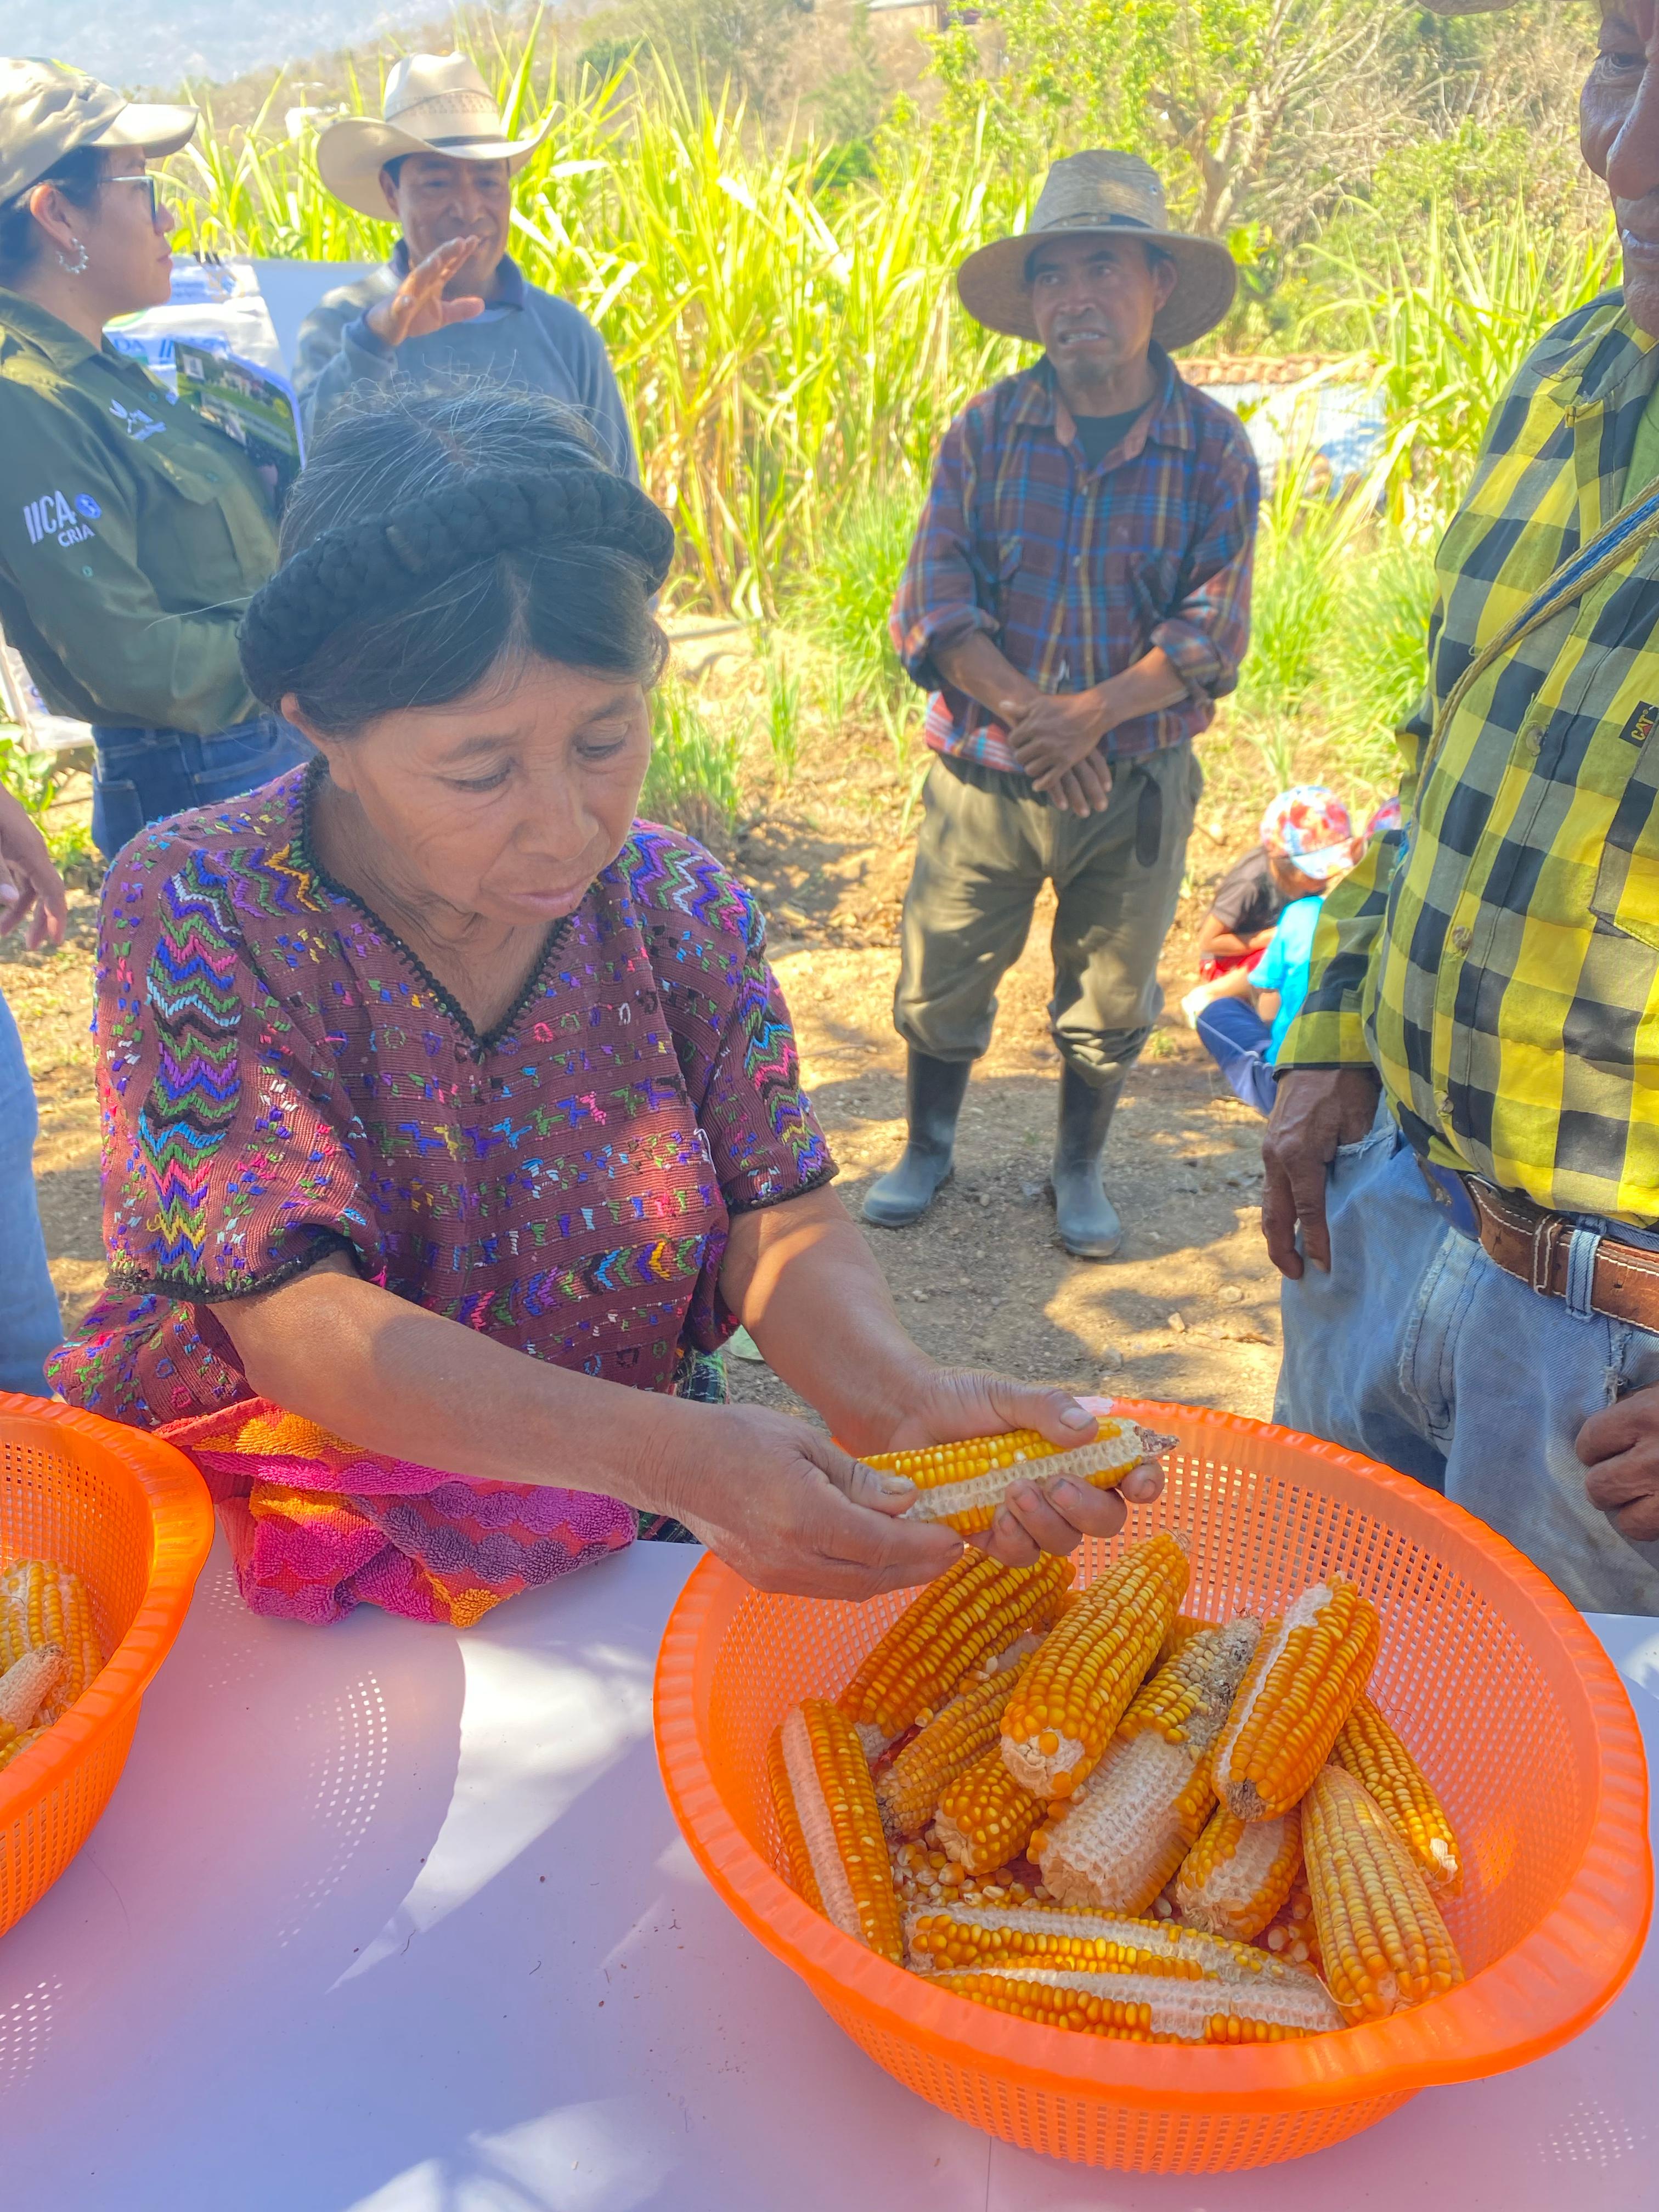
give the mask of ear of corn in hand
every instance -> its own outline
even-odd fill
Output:
[[[994,1742],[942,1793],[933,1829],[950,1857],[974,1875],[983,1874],[1022,1855],[1043,1816],[1045,1803],[1008,1773],[999,1742]]]
[[[926,1712],[937,1711],[974,1670],[997,1658],[1030,1631],[1047,1627],[1075,1572],[1070,1558],[1045,1557],[1030,1568],[1007,1567],[979,1552],[969,1552],[911,1601],[864,1660],[837,1703],[860,1731],[860,1740],[872,1758]]]
[[[86,1689],[105,1664],[87,1588],[78,1575],[50,1559],[17,1560],[0,1575],[0,1672],[11,1667],[25,1652],[50,1644],[60,1647],[64,1656],[64,1669],[38,1716],[43,1725],[56,1722]]]
[[[1175,1885],[1175,1900],[1182,1917],[1198,1928],[1246,1942],[1267,1928],[1285,1902],[1303,1861],[1299,1819],[1296,1809],[1271,1820],[1246,1823],[1223,1807],[1218,1806],[1181,1865]]]
[[[848,1935],[896,1962],[902,1961],[900,1921],[889,1855],[867,1762],[852,1723],[837,1707],[824,1700],[809,1699],[793,1709],[775,1732],[769,1753],[769,1776],[794,1885],[805,1901]]]
[[[1316,1778],[1302,1808],[1303,1841],[1323,1976],[1335,2002],[1349,2022],[1382,2017],[1442,1993],[1463,1979],[1460,1957],[1411,1852],[1364,1787],[1340,1766],[1327,1765]]]
[[[988,1752],[999,1755],[1001,1717],[1018,1679],[1018,1668],[1009,1666],[963,1690],[876,1774],[876,1795],[884,1826],[892,1838],[918,1835],[931,1820],[950,1786]]]
[[[1260,1624],[1247,1619],[1194,1634],[1142,1685],[1120,1723],[1117,1737],[1094,1772],[1035,1837],[1030,1850],[1050,1892],[1064,1904],[1089,1905],[1129,1914],[1144,1913],[1178,1869],[1200,1834],[1215,1799],[1207,1759],[1260,1637]]]
[[[1215,1750],[1215,1787],[1221,1802],[1244,1821],[1267,1819],[1286,1813],[1302,1798],[1322,1765],[1370,1676],[1378,1647],[1380,1625],[1374,1607],[1351,1583],[1334,1577],[1301,1594],[1279,1621],[1268,1623]]]
[[[1080,1972],[1152,1974],[1241,1983],[1282,1983],[1300,1976],[1301,1970],[1251,1945],[1228,1941],[1172,1922],[1034,1905],[975,1905],[951,1902],[915,1907],[905,1917],[906,1955],[917,1972],[945,1973],[1023,1964]]]
[[[1003,1719],[1002,1754],[1012,1775],[1033,1793],[1050,1799],[1069,1797],[1099,1762],[1162,1644],[1187,1587],[1188,1570],[1185,1540],[1166,1530],[1129,1549],[1068,1608],[1023,1672]]]
[[[872,1455],[866,1463],[876,1470],[902,1475],[915,1484],[920,1493],[905,1518],[944,1523],[966,1537],[989,1527],[1011,1487],[1027,1477],[1045,1480],[1062,1476],[1094,1487],[1112,1488],[1144,1460],[1170,1448],[1174,1440],[1144,1433],[1133,1421],[1109,1417],[1100,1421],[1095,1440],[1070,1449],[1054,1445],[1033,1430]]]
[[[1010,1965],[936,1977],[937,1986],[1038,2023],[1121,2039],[1220,2044],[1277,2041],[1328,2032],[1343,2025],[1340,2014],[1316,1978],[1299,1972],[1289,1982],[1231,1983],[1138,1973],[1115,1974]]]
[[[1435,1790],[1396,1732],[1369,1697],[1362,1694],[1334,1742],[1331,1759],[1364,1785],[1406,1844],[1431,1887],[1454,1895],[1462,1891],[1462,1857],[1456,1836]]]

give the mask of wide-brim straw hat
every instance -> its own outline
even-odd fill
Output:
[[[1038,341],[1027,270],[1033,252],[1048,235],[1130,234],[1169,255],[1177,272],[1175,288],[1154,321],[1152,337],[1166,350],[1189,344],[1223,320],[1231,307],[1237,284],[1237,269],[1227,248],[1218,241],[1170,228],[1163,185],[1156,172],[1139,156],[1117,149],[1092,149],[1063,158],[1050,169],[1025,232],[994,241],[970,255],[957,271],[957,293],[969,313],[985,326],[1006,335]]]
[[[337,198],[359,211],[384,221],[389,213],[379,174],[387,162],[404,155],[429,154],[461,161],[506,161],[511,171],[519,169],[545,138],[554,118],[550,112],[530,136],[509,138],[499,106],[476,65],[465,55],[414,55],[399,59],[387,78],[381,118],[346,117],[327,125],[319,135],[316,161],[323,182]]]
[[[46,58],[0,58],[0,204],[20,197],[68,155],[85,147],[137,152],[158,159],[180,150],[198,128],[200,112],[192,106],[137,103],[76,68]]]

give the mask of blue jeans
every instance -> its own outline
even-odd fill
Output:
[[[58,1304],[50,1274],[35,1194],[33,1154],[38,1126],[35,1097],[15,1019],[0,996],[0,1389],[43,1395],[48,1393],[41,1363],[63,1339]]]
[[[107,863],[149,823],[186,810],[240,797],[313,757],[313,750],[298,732],[278,716],[264,714],[208,738],[167,729],[94,726],[94,842]]]
[[[1224,997],[1211,1003],[1196,1018],[1196,1032],[1239,1100],[1265,1115],[1272,1114],[1276,1086],[1272,1066],[1266,1055],[1272,1030],[1249,1002],[1240,998]]]
[[[1573,1443],[1584,1420],[1630,1391],[1659,1382],[1659,1334],[1590,1313],[1584,1319],[1499,1268],[1435,1198],[1404,1139],[1385,1115],[1366,1139],[1338,1152],[1327,1190],[1333,1264],[1328,1275],[1313,1267],[1281,1287],[1285,1351],[1274,1414],[1280,1423],[1359,1451],[1436,1488],[1509,1538],[1581,1609],[1659,1615],[1659,1542],[1631,1543],[1589,1502]]]

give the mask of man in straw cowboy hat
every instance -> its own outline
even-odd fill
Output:
[[[1499,404],[1468,491],[1440,548],[1425,700],[1403,731],[1402,818],[1324,905],[1304,1011],[1281,1045],[1267,1158],[1263,1232],[1285,1280],[1279,1419],[1379,1458],[1438,1487],[1504,1533],[1583,1607],[1659,1614],[1659,0],[1601,0],[1598,52],[1582,94],[1581,146],[1611,194],[1622,248],[1623,284],[1561,322],[1536,345]],[[1444,12],[1486,12],[1473,0],[1434,0]]]
[[[295,381],[309,428],[314,431],[348,389],[358,383],[387,383],[398,375],[490,380],[544,392],[577,409],[587,420],[611,465],[637,480],[632,435],[615,377],[599,333],[574,305],[527,283],[507,252],[513,179],[548,134],[550,114],[529,135],[513,138],[479,70],[467,57],[415,54],[398,60],[386,80],[383,118],[343,117],[324,127],[316,148],[319,176],[336,197],[363,214],[398,222],[402,236],[388,264],[364,279],[330,292],[301,327]]]
[[[905,912],[894,1020],[908,1048],[908,1145],[897,1165],[869,1191],[865,1218],[896,1228],[918,1219],[947,1176],[970,1066],[989,1047],[1000,979],[1021,951],[1044,878],[1057,890],[1050,1028],[1062,1061],[1052,1182],[1060,1241],[1076,1256],[1103,1260],[1117,1249],[1122,1229],[1101,1183],[1101,1159],[1117,1098],[1163,1003],[1155,966],[1174,915],[1201,778],[1191,747],[1235,681],[1246,646],[1258,484],[1249,445],[1236,417],[1182,381],[1168,356],[1220,322],[1235,295],[1236,269],[1224,246],[1170,228],[1158,177],[1133,155],[1097,149],[1060,161],[1048,176],[1027,232],[981,247],[958,270],[961,301],[983,325],[1042,344],[1043,358],[975,398],[946,432],[891,619],[904,666],[931,694],[925,732],[936,753]]]

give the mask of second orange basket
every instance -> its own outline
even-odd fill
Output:
[[[671,1618],[656,1675],[656,1737],[667,1791],[686,1839],[715,1888],[755,1936],[805,1979],[832,2016],[875,2061],[919,2094],[980,2129],[1048,2155],[1137,2172],[1212,2174],[1317,2151],[1382,2118],[1422,2087],[1476,2079],[1534,2060],[1585,2028],[1613,1998],[1640,1955],[1652,1905],[1645,1768],[1638,1723],[1615,1670],[1574,1608],[1510,1545],[1434,1492],[1353,1455],[1269,1425],[1200,1409],[1121,1401],[1115,1409],[1177,1437],[1160,1502],[1133,1511],[1125,1540],[1085,1547],[1079,1579],[1091,1579],[1122,1545],[1163,1526],[1187,1532],[1193,1568],[1187,1608],[1211,1618],[1275,1612],[1297,1590],[1337,1572],[1375,1599],[1386,1626],[1375,1679],[1381,1698],[1434,1778],[1467,1850],[1465,1890],[1446,1911],[1470,1978],[1431,2004],[1303,2042],[1190,2049],[1085,2038],[975,2006],[890,1966],[810,1910],[789,1886],[765,1779],[765,1745],[783,1711],[802,1696],[835,1696],[909,1594],[855,1606],[757,1594],[713,1559],[696,1568]]]

